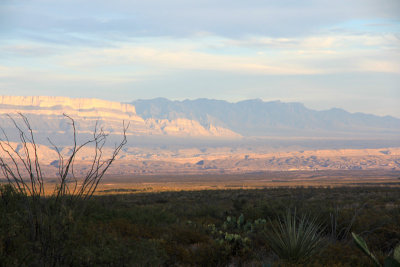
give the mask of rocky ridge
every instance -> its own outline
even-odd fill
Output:
[[[278,101],[272,101],[266,102],[260,99],[245,100],[234,103],[221,100],[205,99],[174,101],[163,98],[157,98],[146,100],[138,100],[131,102],[136,108],[137,114],[144,118],[165,119],[185,118],[198,121],[203,127],[211,124],[229,129],[246,137],[257,136],[316,137],[374,136],[400,136],[400,119],[389,116],[379,116],[361,113],[351,113],[339,108],[334,108],[320,111],[309,109],[301,103],[286,103]]]

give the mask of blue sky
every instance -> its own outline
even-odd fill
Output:
[[[184,0],[162,1],[157,0],[135,1],[118,0],[110,1],[45,0],[19,1],[2,0],[0,6],[0,95],[46,95],[80,97],[92,97],[125,102],[133,100],[160,97],[175,99],[213,98],[234,101],[255,98],[305,103],[307,107],[318,109],[338,107],[354,112],[363,112],[400,117],[400,0],[310,1],[268,1],[254,0],[192,1]]]

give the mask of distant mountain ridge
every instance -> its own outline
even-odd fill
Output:
[[[203,99],[176,101],[173,101],[163,98],[157,98],[148,100],[137,100],[130,103],[136,107],[137,114],[143,118],[164,119],[172,120],[178,118],[184,118],[197,121],[204,126],[211,124],[226,128],[245,136],[268,136],[273,135],[296,136],[311,136],[337,133],[342,135],[354,133],[367,134],[400,134],[400,119],[389,116],[379,116],[361,113],[350,113],[342,109],[334,108],[328,110],[320,111],[313,110],[306,108],[302,103],[284,103],[279,101],[265,102],[259,99],[248,100],[232,103],[221,100]]]
[[[43,138],[54,135],[60,137],[59,139],[67,139],[63,135],[71,132],[71,126],[69,121],[62,115],[65,113],[74,119],[77,125],[78,134],[91,134],[95,127],[96,123],[106,131],[114,135],[120,135],[122,132],[122,121],[130,124],[127,134],[135,136],[197,137],[223,137],[236,138],[241,136],[228,129],[227,129],[210,124],[205,127],[195,120],[191,120],[184,118],[177,118],[172,120],[148,118],[144,119],[137,114],[134,105],[97,99],[42,96],[0,96],[0,127],[11,132],[16,129],[7,115],[19,119],[17,113],[21,113],[27,116],[32,126],[39,136]],[[19,136],[14,131],[11,137]]]
[[[159,98],[147,100],[137,100],[130,103],[123,103],[97,99],[39,96],[0,96],[0,125],[3,129],[12,131],[15,127],[9,119],[7,113],[17,118],[16,113],[21,112],[27,116],[38,135],[44,138],[48,136],[58,136],[61,140],[66,139],[64,135],[71,132],[71,125],[61,114],[65,113],[75,119],[79,133],[86,134],[92,133],[96,122],[108,132],[116,136],[121,135],[122,121],[131,123],[127,135],[146,137],[161,137],[214,138],[233,139],[243,137],[327,137],[331,138],[352,137],[382,138],[389,137],[400,138],[400,119],[388,116],[383,117],[360,113],[350,113],[344,110],[335,108],[323,111],[318,111],[306,108],[302,103],[284,103],[279,101],[265,102],[259,99],[242,101],[235,103],[220,100],[204,99],[173,101],[163,98]]]

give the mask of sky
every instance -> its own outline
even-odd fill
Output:
[[[400,0],[359,0],[345,1],[305,0],[301,1],[235,0],[149,0],[143,1],[109,0],[1,0],[0,5],[0,95],[41,95],[96,98],[124,102],[161,97],[177,100],[203,98],[220,99],[232,102],[257,98],[267,101],[301,102],[310,108],[321,110],[337,107],[353,112],[361,112],[400,117]]]

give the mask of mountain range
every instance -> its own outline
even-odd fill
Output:
[[[212,125],[229,129],[244,136],[327,136],[332,137],[336,135],[357,134],[367,135],[380,134],[400,134],[400,119],[389,116],[379,116],[361,113],[350,113],[342,109],[334,108],[328,110],[318,111],[306,108],[302,103],[284,103],[279,101],[265,102],[259,99],[241,101],[236,103],[219,100],[204,99],[177,101],[173,101],[163,98],[158,98],[149,100],[137,100],[130,103],[136,107],[137,114],[143,118],[164,119],[171,120],[182,118],[197,121],[205,127]]]
[[[65,113],[75,119],[80,134],[91,134],[97,121],[104,130],[115,135],[121,134],[123,120],[130,123],[128,134],[133,136],[152,137],[227,138],[254,137],[341,137],[352,136],[383,137],[387,136],[394,137],[400,136],[400,119],[389,116],[379,116],[361,113],[350,113],[344,110],[336,108],[320,111],[309,109],[300,103],[284,103],[279,101],[265,102],[259,99],[242,101],[235,103],[220,100],[204,99],[177,101],[173,101],[163,98],[159,98],[148,100],[138,100],[128,103],[122,103],[96,99],[85,99],[61,97],[39,96],[0,96],[0,125],[4,130],[12,131],[14,127],[7,114],[17,118],[16,113],[20,112],[26,115],[37,133],[42,136],[62,135],[71,132],[70,122],[61,115]]]

